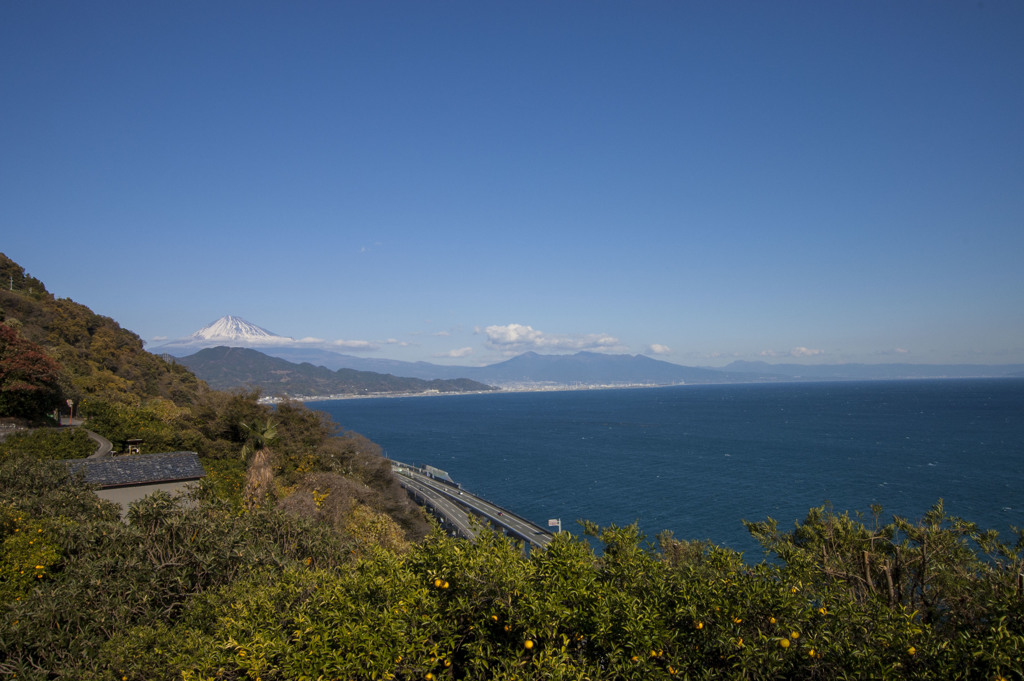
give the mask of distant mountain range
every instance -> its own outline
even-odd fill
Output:
[[[478,380],[499,385],[555,384],[560,385],[662,385],[686,383],[730,382],[737,378],[718,370],[682,366],[640,355],[613,355],[590,352],[580,352],[570,355],[542,355],[532,352],[527,352],[506,361],[484,367],[444,367],[449,370],[458,370],[462,375]]]
[[[955,364],[951,365],[898,363],[880,364],[862,364],[852,363],[811,365],[789,364],[773,364],[757,361],[736,361],[722,368],[722,371],[760,377],[760,380],[885,380],[939,378],[993,378],[1024,377],[1024,364],[999,365]]]
[[[638,355],[613,355],[583,351],[572,355],[542,355],[531,352],[485,367],[450,366],[421,362],[363,358],[330,351],[272,333],[239,318],[227,316],[181,340],[152,349],[175,357],[216,389],[258,384],[267,394],[318,395],[383,391],[370,386],[384,386],[387,391],[420,392],[427,390],[481,390],[491,386],[530,388],[565,386],[667,385],[677,384],[841,380],[878,380],[986,377],[1024,377],[1024,365],[841,364],[808,365],[737,361],[720,368],[689,367]],[[477,382],[447,386],[389,388],[398,377],[427,381],[466,379]],[[228,351],[229,347],[260,349],[252,354]]]

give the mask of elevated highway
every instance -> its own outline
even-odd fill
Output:
[[[467,510],[457,504],[444,495],[419,482],[415,478],[403,477],[400,482],[414,500],[436,517],[445,529],[453,531],[458,536],[472,540],[476,537],[480,525],[472,520]]]
[[[471,516],[505,534],[528,544],[530,548],[545,548],[554,537],[550,532],[511,512],[469,492],[449,482],[444,482],[433,477],[424,469],[399,462],[393,461],[393,470],[399,477],[399,481],[412,497],[425,506],[444,524],[457,532],[461,536],[470,539],[476,538],[476,531]]]

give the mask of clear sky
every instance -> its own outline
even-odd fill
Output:
[[[471,365],[492,363],[523,351],[643,353],[685,365],[719,366],[735,359],[810,362],[1024,362],[1024,2],[946,2],[446,1],[316,2],[50,2],[0,2],[0,249],[52,290],[113,318],[155,347],[232,313],[282,336],[322,339],[348,354]]]

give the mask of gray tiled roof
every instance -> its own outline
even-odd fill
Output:
[[[193,480],[205,477],[205,472],[195,452],[175,452],[167,453],[128,455],[97,458],[68,460],[66,464],[72,473],[82,471],[87,482],[98,485],[103,488]]]

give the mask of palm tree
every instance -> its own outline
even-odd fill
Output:
[[[249,424],[242,422],[241,427],[247,434],[247,439],[242,449],[241,455],[243,461],[250,459],[246,474],[245,501],[247,507],[253,508],[261,504],[273,491],[273,453],[269,446],[277,437],[276,425],[269,417],[265,423],[255,421]]]
[[[242,449],[241,454],[243,462],[247,460],[249,456],[262,450],[267,449],[272,442],[277,439],[277,425],[272,419],[268,418],[265,423],[254,421],[250,423],[241,423],[240,425],[243,431],[246,435],[246,441]]]

